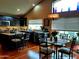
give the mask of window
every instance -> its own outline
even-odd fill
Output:
[[[79,11],[79,0],[61,0],[61,1],[58,1],[54,3],[54,5],[53,5],[53,3],[52,3],[52,13],[53,13],[53,8],[54,8],[54,10],[55,12],[66,12],[66,11]],[[54,6],[54,7],[53,7]],[[62,7],[61,7],[62,6]]]
[[[60,18],[56,20],[53,21],[52,19],[52,26],[51,24],[52,29],[61,30],[66,30],[75,31],[79,31],[79,18],[77,17],[73,17],[69,18],[70,17],[66,18]]]
[[[32,29],[33,31],[33,29],[37,30],[41,30],[41,27],[39,26],[42,26],[42,19],[36,19],[34,20],[29,20],[28,23],[28,29]]]

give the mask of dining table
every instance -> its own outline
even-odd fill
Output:
[[[65,47],[68,42],[69,44],[69,41],[67,40],[62,39],[58,39],[58,41],[57,42],[51,41],[44,41],[47,42],[47,45],[52,44],[53,47],[54,45],[55,51],[55,58],[58,59],[59,55],[58,54],[58,48]]]

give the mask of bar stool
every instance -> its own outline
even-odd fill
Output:
[[[30,38],[30,33],[29,32],[25,32],[23,40],[24,40],[24,45],[26,48],[26,44],[28,48],[29,47],[28,44],[28,42]]]

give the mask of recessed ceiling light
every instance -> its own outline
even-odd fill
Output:
[[[35,4],[32,4],[32,6],[35,6]]]
[[[20,9],[17,9],[17,11],[20,11]]]

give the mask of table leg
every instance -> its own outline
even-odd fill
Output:
[[[57,59],[57,46],[56,48],[56,59]]]

